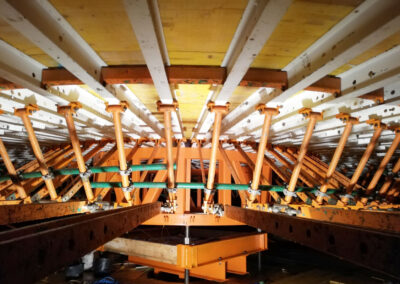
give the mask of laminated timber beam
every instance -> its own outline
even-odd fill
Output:
[[[256,1],[249,1],[243,14],[243,16],[234,35],[224,59],[221,65],[228,70],[225,82],[219,92],[211,99],[218,105],[225,105],[228,101],[235,89],[240,83],[256,57],[270,37],[291,4],[291,0],[278,1],[272,0],[273,1],[258,0]],[[203,112],[198,121],[194,134],[198,138],[208,132],[212,124],[212,114],[209,112]]]
[[[266,103],[270,106],[283,105],[280,110],[281,114],[275,119],[285,123],[289,117],[295,114],[303,106],[293,108],[292,104],[283,104],[293,95],[311,85],[372,47],[399,30],[400,12],[397,1],[385,1],[384,4],[378,1],[365,1],[337,24],[282,70],[288,72],[288,82],[289,86],[285,91],[276,90],[270,93],[252,95],[239,106],[236,111],[226,116],[222,124],[223,133],[228,131],[237,124],[254,113],[254,107],[261,103]],[[313,105],[313,110],[319,111],[349,99],[358,97],[382,87],[399,79],[399,69],[398,57],[399,47],[396,47],[363,63],[340,75],[341,81],[341,95],[329,96]]]
[[[181,66],[166,66],[165,69],[167,74],[168,82],[171,84],[222,84],[226,81],[226,75],[227,71],[226,67],[208,66]],[[133,66],[109,66],[101,68],[101,82],[106,85],[123,84],[154,84],[147,66],[131,65]],[[257,87],[266,87],[278,89],[285,89],[288,87],[287,78],[287,72],[282,70],[278,70],[259,68],[250,68],[239,83],[240,86]],[[84,83],[76,77],[65,68],[50,68],[42,70],[42,85],[48,87],[64,85],[80,85]],[[341,78],[332,76],[325,76],[325,77],[305,88],[305,90],[334,93],[340,94]],[[372,94],[366,99],[372,98]]]
[[[85,254],[94,250],[109,241],[133,229],[160,212],[160,203],[153,203],[151,204],[143,205],[72,217],[66,219],[58,220],[0,233],[0,258],[3,264],[0,270],[0,279],[1,283],[24,283],[37,281],[55,271],[73,262]]]
[[[364,266],[370,269],[382,272],[396,278],[400,278],[400,256],[398,252],[400,249],[400,235],[396,234],[364,229],[359,227],[305,219],[281,214],[270,213],[231,206],[225,206],[225,213],[226,217],[230,218],[256,228],[260,228],[266,232],[301,244],[346,260],[356,264]]]

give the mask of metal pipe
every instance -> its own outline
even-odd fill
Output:
[[[312,112],[310,108],[305,108],[301,110],[300,109],[299,113],[304,115],[305,117],[310,118],[305,135],[304,136],[303,140],[298,156],[296,163],[294,167],[288,187],[288,192],[294,192],[297,182],[301,169],[304,157],[306,155],[308,147],[314,128],[316,124],[316,121],[322,119],[322,113]],[[290,203],[292,200],[292,195],[288,194],[285,198],[285,202]]]
[[[189,226],[185,226],[185,234],[184,243],[185,245],[189,245],[190,243]],[[185,284],[189,284],[190,274],[190,273],[189,269],[185,269]]]
[[[218,183],[214,185],[216,190],[235,190],[242,191],[248,190],[249,184],[228,184]],[[167,188],[167,182],[133,182],[134,188]],[[175,184],[177,189],[205,189],[207,184],[201,183],[191,183],[179,182]],[[118,188],[122,187],[122,182],[91,182],[92,188],[111,188],[113,187]],[[286,188],[285,186],[269,185],[260,185],[259,190],[264,191],[279,192],[283,192]],[[314,193],[318,190],[317,188],[301,187],[296,187],[294,192],[307,192]],[[327,191],[327,194],[332,194],[337,192],[337,189],[331,189]]]
[[[374,133],[363,155],[360,160],[356,169],[351,179],[349,184],[346,188],[346,192],[347,194],[351,194],[358,180],[361,175],[364,168],[368,161],[368,160],[375,148],[376,143],[377,143],[383,129],[386,129],[386,125],[375,119],[371,119],[371,120],[366,121],[366,123],[374,125],[375,129]],[[344,203],[344,204],[348,204],[349,198],[345,196],[343,196],[340,201]]]
[[[367,195],[371,194],[372,192],[375,188],[379,180],[383,173],[386,166],[390,160],[394,153],[400,142],[400,128],[396,128],[394,129],[395,133],[395,137],[391,145],[387,151],[378,168],[368,186],[366,192]],[[368,199],[369,198],[365,197],[361,199],[361,203],[366,204],[368,200]]]
[[[141,164],[139,165],[132,165],[128,168],[132,171],[152,171],[167,170],[167,164]],[[115,173],[120,171],[119,166],[105,166],[101,167],[90,167],[88,168],[93,174],[98,173]],[[80,173],[79,169],[75,168],[65,168],[63,169],[57,169],[52,172],[55,176],[66,175],[79,175]],[[33,172],[29,173],[22,173],[18,175],[22,179],[39,178],[42,176],[41,172]],[[0,176],[0,182],[10,180],[12,178],[8,175]],[[176,165],[174,165],[174,169],[176,169]]]
[[[393,174],[386,179],[384,183],[379,192],[380,195],[386,195],[386,194],[389,189],[391,185],[393,180],[393,176],[394,175],[398,173],[400,170],[400,158],[399,158],[393,167],[392,172]]]
[[[211,151],[209,163],[208,178],[207,183],[207,187],[204,193],[203,208],[204,212],[208,211],[208,206],[212,201],[213,194],[214,190],[214,183],[216,167],[217,157],[218,148],[221,128],[222,115],[227,113],[230,104],[224,106],[216,105],[211,101],[208,105],[209,111],[214,112],[215,115],[211,146]]]
[[[14,179],[13,183],[15,186],[17,190],[19,196],[24,202],[25,203],[31,203],[31,199],[27,194],[19,178],[16,170],[8,154],[2,139],[0,139],[0,153],[4,163],[9,175]]]
[[[119,166],[121,173],[127,171],[127,165],[125,153],[124,143],[120,113],[125,111],[129,105],[125,102],[121,102],[121,105],[107,105],[106,110],[113,114],[113,118],[115,131],[117,150],[118,152]],[[123,188],[128,188],[130,185],[129,174],[121,174],[122,184]],[[133,205],[132,197],[131,196],[130,191],[124,191],[124,195],[129,205]]]
[[[253,173],[253,179],[251,185],[251,189],[250,194],[247,201],[247,205],[250,206],[254,201],[257,195],[258,191],[258,185],[259,187],[261,173],[264,160],[265,152],[269,134],[272,118],[272,116],[279,114],[278,108],[267,108],[264,104],[260,104],[256,108],[260,113],[265,115],[264,122],[262,129],[262,133],[260,139],[257,154],[256,161]]]
[[[323,196],[326,192],[331,179],[334,173],[343,151],[349,136],[350,136],[352,128],[354,124],[358,124],[358,118],[352,118],[349,114],[341,113],[335,117],[346,123],[344,130],[338,144],[328,168],[326,175],[325,180],[320,189],[320,194],[317,196],[316,201],[320,205],[323,201]]]
[[[67,126],[70,136],[71,142],[75,155],[79,171],[82,176],[86,173],[91,173],[87,171],[85,162],[82,154],[80,142],[76,132],[76,130],[72,114],[75,113],[77,109],[81,108],[80,103],[72,102],[67,106],[58,106],[58,113],[64,114],[66,121]],[[94,201],[94,195],[91,186],[90,182],[89,177],[82,177],[82,182],[88,202],[91,203]]]
[[[54,186],[52,178],[51,178],[49,170],[47,166],[42,152],[38,141],[33,129],[29,116],[33,112],[39,110],[38,106],[34,105],[29,105],[24,108],[19,109],[15,109],[14,114],[21,118],[27,131],[29,140],[32,147],[32,149],[37,160],[40,168],[41,173],[44,178],[45,183],[50,195],[51,200],[61,201],[58,195]]]

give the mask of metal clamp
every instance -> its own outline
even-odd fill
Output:
[[[261,195],[261,191],[259,190],[255,190],[250,188],[246,191],[251,195],[256,195],[254,196]]]
[[[54,179],[55,176],[52,170],[51,169],[50,167],[48,170],[48,173],[46,175],[42,175],[42,178],[45,182],[46,180],[50,180]]]
[[[170,193],[176,194],[177,192],[177,188],[167,188],[167,192]]]
[[[130,183],[130,185],[126,187],[121,187],[121,188],[123,192],[129,192],[129,193],[133,191],[134,189],[134,183]]]
[[[83,181],[88,181],[91,175],[92,175],[92,171],[89,169],[88,169],[84,172],[79,173],[80,176]]]
[[[315,190],[314,195],[320,197],[324,197],[322,198],[327,197],[330,196],[326,193],[319,190]]]
[[[340,198],[343,199],[341,198],[353,199],[354,201],[354,196],[350,194],[345,194],[343,195],[339,195]]]
[[[297,197],[297,196],[296,192],[294,192],[290,191],[285,188],[283,191],[283,193],[285,196],[296,197]]]
[[[209,189],[205,188],[204,191],[205,194],[212,195],[216,192],[216,189]]]
[[[129,166],[127,170],[120,170],[119,173],[121,176],[130,176],[132,172],[132,170]]]

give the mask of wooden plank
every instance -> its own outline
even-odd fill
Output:
[[[113,240],[105,244],[104,247],[105,250],[126,255],[144,258],[152,260],[177,265],[177,247],[174,245],[170,245],[145,241],[130,239],[121,237]]]

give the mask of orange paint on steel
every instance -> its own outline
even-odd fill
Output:
[[[375,131],[357,167],[351,179],[349,184],[346,188],[346,190],[347,194],[351,194],[364,168],[367,163],[369,158],[374,150],[376,143],[377,143],[382,131],[386,129],[386,125],[380,122],[382,121],[374,119],[373,119],[365,121],[369,124],[370,124],[374,125],[375,129]],[[347,204],[348,200],[348,198],[346,197],[342,197],[341,200],[344,204]]]
[[[205,185],[206,181],[205,172],[204,168],[204,164],[202,154],[201,141],[198,141],[197,139],[198,145],[199,156],[201,175],[202,181]],[[201,208],[201,203],[202,193],[201,189],[198,189],[197,192],[197,204],[196,204],[198,208]]]
[[[386,178],[383,185],[382,186],[379,191],[380,196],[381,195],[385,195],[389,189],[391,185],[393,180],[392,176],[388,176],[390,177],[386,177]]]
[[[206,211],[209,203],[210,203],[213,195],[212,192],[214,189],[214,183],[216,166],[218,149],[221,126],[222,116],[227,113],[229,108],[229,104],[222,106],[216,105],[211,101],[208,105],[209,111],[215,114],[213,131],[212,135],[211,150],[209,165],[208,177],[204,199],[204,210]]]
[[[354,124],[358,124],[358,118],[350,117],[350,115],[345,113],[340,113],[335,117],[346,123],[344,130],[335,151],[330,164],[327,171],[325,180],[320,189],[321,193],[326,193],[330,181],[335,171],[337,165],[343,152],[345,146],[349,136],[350,136],[352,128]],[[316,199],[317,203],[320,204],[323,202],[323,196],[319,195]]]
[[[25,203],[31,203],[31,199],[28,196],[21,182],[17,177],[18,175],[16,170],[8,154],[2,139],[0,139],[0,153],[3,160],[5,166],[8,172],[8,173],[11,177],[15,177],[16,179],[13,183],[15,186],[17,190],[20,199],[21,198],[24,202]]]
[[[378,168],[368,186],[366,192],[366,194],[371,194],[372,192],[375,188],[387,165],[394,153],[398,146],[400,142],[400,128],[397,128],[393,129],[395,132],[395,137],[391,145],[387,151]],[[366,204],[368,199],[366,198],[362,198],[361,203]]]
[[[124,101],[119,105],[107,105],[105,109],[113,114],[113,118],[115,131],[116,141],[118,151],[118,155],[119,165],[121,171],[127,171],[127,165],[125,153],[123,133],[122,132],[122,127],[120,113],[125,111],[129,105]],[[122,183],[122,187],[127,187],[130,185],[129,176],[125,175],[121,175]],[[133,205],[132,196],[131,198],[130,192],[124,192],[125,199],[127,200],[130,205]]]
[[[75,155],[78,167],[80,173],[85,173],[87,170],[85,162],[82,154],[80,142],[76,132],[76,129],[72,115],[76,112],[76,110],[82,107],[80,103],[76,102],[72,102],[67,106],[58,106],[58,113],[64,114],[66,121],[67,126],[70,136],[71,142]],[[94,200],[94,196],[92,188],[89,180],[90,179],[86,178],[81,180],[84,187],[85,193],[89,203],[92,203]]]
[[[19,109],[15,109],[14,114],[21,118],[27,131],[29,140],[31,144],[33,151],[39,164],[42,175],[45,176],[49,174],[49,170],[45,162],[45,160],[38,141],[34,132],[33,127],[29,118],[29,116],[32,112],[40,110],[37,105],[29,105],[24,108]],[[51,199],[52,200],[62,201],[59,198],[59,197],[54,186],[52,179],[45,179],[45,183],[50,195]]]
[[[164,113],[164,126],[166,143],[167,155],[167,162],[168,184],[168,188],[173,189],[175,186],[175,178],[174,165],[173,167],[174,162],[172,152],[172,120],[171,122],[172,116],[172,112],[175,112],[178,106],[177,103],[171,104],[162,104],[159,100],[157,103],[157,107],[158,111],[160,111]]]
[[[303,160],[307,152],[308,146],[315,126],[317,121],[322,119],[322,113],[312,112],[312,110],[308,108],[304,108],[299,111],[299,113],[304,115],[305,117],[310,118],[305,135],[304,136],[303,140],[298,156],[296,163],[294,167],[288,187],[288,191],[294,192],[297,182],[302,166]],[[292,200],[292,196],[288,195],[285,198],[286,203],[290,203]]]
[[[279,114],[278,108],[268,108],[263,104],[259,104],[256,108],[260,113],[265,115],[264,122],[262,129],[262,133],[260,139],[257,153],[257,157],[253,173],[253,179],[251,185],[252,190],[250,195],[248,199],[248,203],[250,204],[255,201],[256,195],[256,191],[258,191],[260,180],[261,172],[264,160],[267,143],[269,135],[272,118],[272,116]]]

